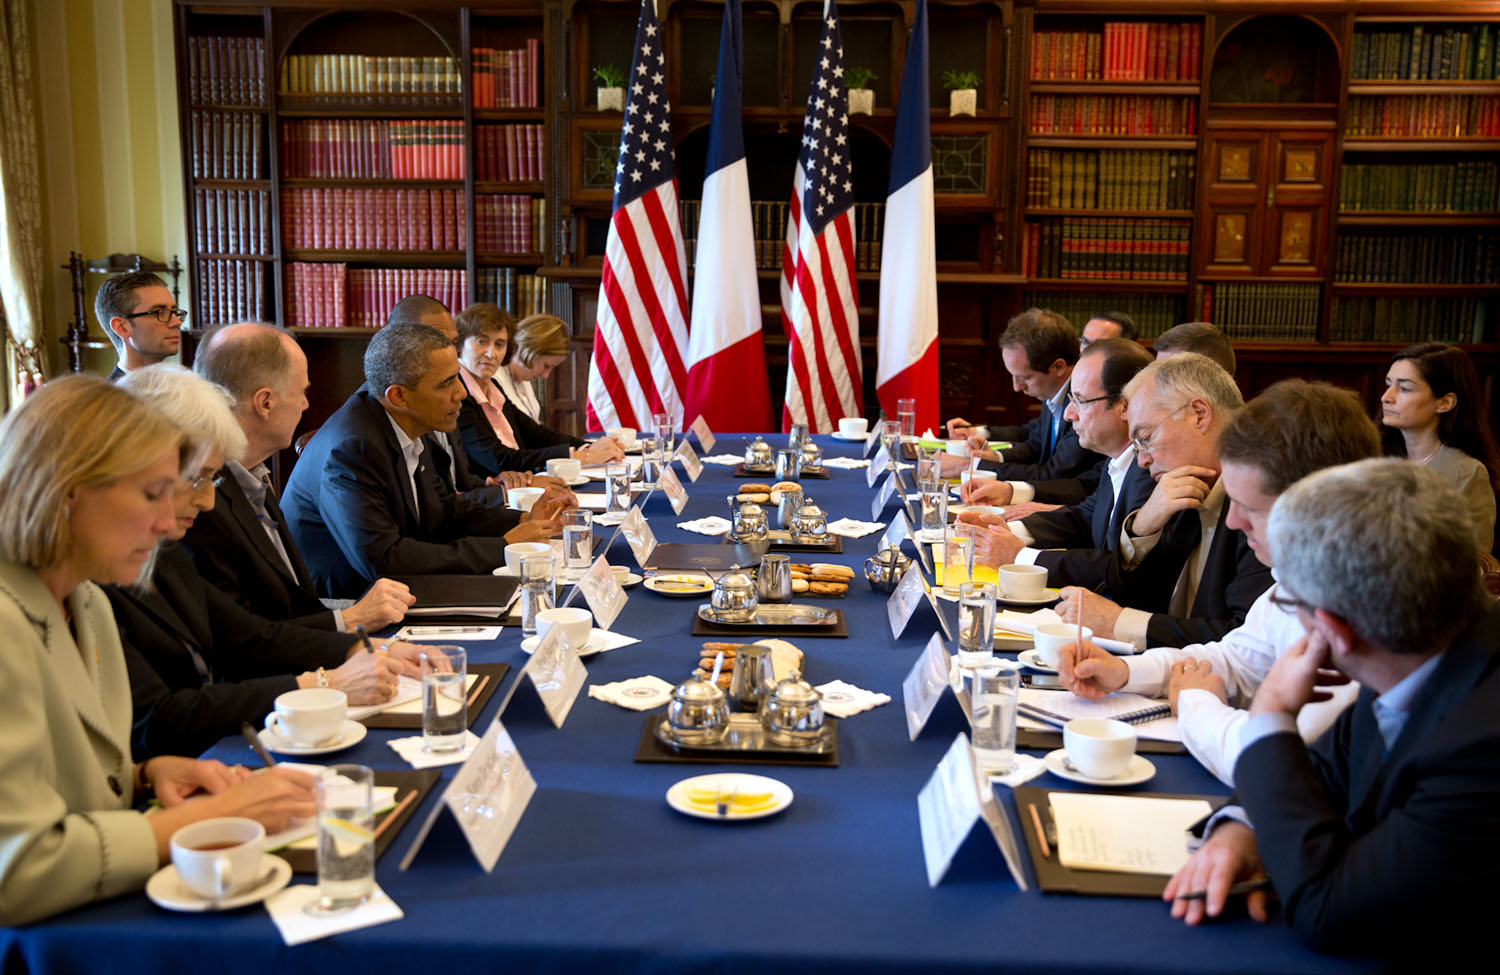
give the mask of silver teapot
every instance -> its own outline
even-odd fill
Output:
[[[713,744],[723,739],[728,729],[729,714],[726,697],[722,689],[710,681],[691,676],[675,688],[666,712],[666,720],[671,736],[680,743],[688,745]]]
[[[911,559],[897,547],[891,547],[882,550],[866,560],[864,566],[866,578],[874,592],[888,594],[894,592],[901,579],[911,564]]]
[[[730,533],[732,541],[743,542],[765,539],[769,527],[765,510],[760,504],[748,501],[741,502],[735,494],[727,496],[731,517],[731,526]]]
[[[804,500],[794,518],[790,530],[793,537],[799,541],[826,541],[828,533],[826,512],[810,497],[804,496]]]
[[[809,439],[801,445],[801,468],[803,472],[814,471],[820,471],[823,466],[823,450],[815,443]]]
[[[715,582],[710,601],[710,614],[718,623],[747,623],[753,620],[758,603],[754,582],[738,565],[734,565]]]
[[[762,437],[758,436],[746,447],[744,458],[744,465],[747,470],[770,471],[774,468],[774,450]]]
[[[789,676],[778,683],[760,706],[759,717],[767,738],[775,744],[794,747],[815,744],[822,734],[824,718],[821,694],[800,676],[799,672],[793,671]]]
[[[779,501],[777,507],[777,525],[779,529],[788,530],[792,528],[793,522],[803,503],[803,491],[801,487],[782,488],[779,493]]]

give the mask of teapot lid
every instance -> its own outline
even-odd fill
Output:
[[[729,591],[750,590],[753,586],[752,581],[739,565],[735,564],[731,566],[730,570],[723,574],[715,584],[716,588],[721,591]]]
[[[793,670],[787,677],[778,682],[771,696],[778,705],[807,705],[821,701],[821,693],[809,683],[802,678],[800,671]]]
[[[723,697],[724,691],[715,684],[694,674],[690,676],[675,688],[673,692],[674,700],[685,702],[711,702]]]
[[[804,493],[804,499],[799,513],[809,516],[823,516],[825,513],[823,508],[810,496]]]

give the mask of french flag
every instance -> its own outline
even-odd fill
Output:
[[[925,0],[918,0],[907,50],[898,105],[882,247],[878,332],[877,394],[885,416],[896,417],[898,398],[916,398],[916,430],[936,429],[939,424],[938,381],[938,339],[933,182],[930,146],[927,9]]]
[[[768,430],[772,421],[768,377],[763,340],[754,235],[742,129],[742,41],[740,0],[728,0],[724,10],[698,237],[688,349],[688,376],[684,398],[686,418],[701,415],[714,430]]]

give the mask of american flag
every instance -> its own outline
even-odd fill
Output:
[[[666,412],[681,423],[681,391],[687,383],[683,355],[687,340],[686,262],[680,226],[675,161],[661,31],[652,0],[643,0],[628,87],[614,192],[614,208],[606,245],[588,387],[588,421],[591,429],[650,426],[652,414]]]
[[[854,266],[855,241],[850,211],[854,205],[846,87],[843,78],[843,50],[835,2],[829,0],[807,103],[801,148],[790,202],[781,285],[782,320],[789,340],[789,371],[783,415],[783,430],[795,423],[806,423],[813,432],[832,432],[840,417],[863,414],[856,280]]]

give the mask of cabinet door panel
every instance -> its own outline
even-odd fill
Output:
[[[1268,137],[1272,168],[1266,201],[1268,234],[1265,243],[1263,273],[1299,277],[1319,277],[1323,274],[1325,232],[1327,227],[1332,144],[1331,133],[1270,133]]]
[[[1266,167],[1266,140],[1262,133],[1216,132],[1209,135],[1208,164],[1203,183],[1207,206],[1208,232],[1200,235],[1199,273],[1252,275],[1260,258],[1263,216],[1259,198]]]

